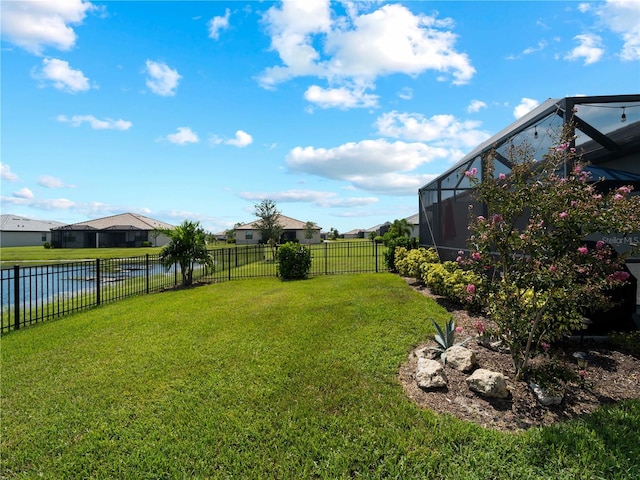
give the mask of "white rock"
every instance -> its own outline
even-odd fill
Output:
[[[478,369],[465,380],[469,388],[469,389],[482,395],[491,398],[506,398],[510,395],[507,387],[505,378],[503,374],[498,372],[494,372],[486,369]]]
[[[469,372],[474,368],[477,362],[476,361],[475,353],[471,350],[462,346],[458,345],[447,349],[446,354],[447,365],[462,372]]]
[[[443,367],[441,363],[435,360],[428,359],[423,357],[418,358],[416,373],[416,380],[419,387],[425,389],[435,389],[447,386],[447,378]]]

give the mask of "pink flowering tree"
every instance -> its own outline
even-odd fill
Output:
[[[518,378],[527,366],[528,360],[541,346],[569,332],[579,330],[586,312],[606,306],[610,302],[607,292],[626,281],[629,276],[623,269],[623,258],[614,256],[612,249],[602,242],[590,245],[584,238],[595,232],[625,234],[640,231],[640,197],[631,195],[631,187],[622,187],[604,194],[596,188],[597,178],[592,180],[566,136],[539,161],[535,160],[526,145],[512,148],[511,159],[512,165],[510,174],[494,175],[492,158],[488,161],[484,178],[480,179],[475,169],[464,173],[470,178],[478,199],[487,206],[488,214],[486,218],[471,209],[469,246],[471,251],[469,257],[460,259],[460,263],[483,275],[483,283],[467,289],[477,297],[497,327],[497,333],[510,350]],[[567,166],[571,171],[562,174]]]

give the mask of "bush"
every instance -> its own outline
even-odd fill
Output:
[[[404,247],[396,247],[395,252],[395,268],[399,274],[405,276],[417,279],[421,279],[421,265],[424,263],[439,263],[439,257],[435,249],[431,248],[430,249],[420,248],[408,250]]]
[[[45,242],[43,245],[44,248],[46,249],[50,249],[51,247],[50,243],[49,242]]]
[[[143,241],[141,245],[143,246],[141,247],[151,247],[152,245],[150,241]]]
[[[418,241],[416,238],[404,237],[400,237],[392,239],[384,238],[384,244],[388,247],[386,252],[384,252],[384,259],[386,264],[389,271],[396,272],[395,261],[395,249],[398,247],[403,247],[409,250],[413,249],[418,247]]]
[[[288,242],[279,247],[276,254],[277,268],[277,273],[283,280],[304,279],[308,277],[311,267],[312,258],[310,249],[298,243]]]

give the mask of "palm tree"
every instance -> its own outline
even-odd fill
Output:
[[[406,220],[408,219],[397,219],[393,221],[388,231],[391,234],[392,238],[407,237],[411,236],[412,229],[412,225]]]
[[[182,282],[183,286],[191,285],[193,281],[193,271],[196,263],[204,264],[212,268],[213,262],[206,247],[206,233],[199,223],[186,220],[181,224],[173,229],[164,229],[160,231],[170,238],[170,243],[164,247],[160,253],[160,262],[168,269],[175,264],[179,264],[182,276]]]

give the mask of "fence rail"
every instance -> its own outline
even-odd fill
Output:
[[[2,269],[0,278],[1,318],[0,333],[5,333],[30,325],[132,296],[151,293],[176,287],[182,282],[179,266],[175,265],[168,270],[160,263],[159,255],[147,255],[122,258],[113,258],[68,262],[51,265],[23,267],[17,265],[12,268]],[[276,249],[263,245],[252,245],[211,250],[213,269],[203,265],[195,265],[193,277],[194,281],[214,283],[238,279],[277,276],[277,269],[275,259]],[[383,256],[385,248],[381,245],[370,242],[326,242],[318,245],[309,245],[312,255],[311,276],[350,273],[373,273],[387,270]]]

